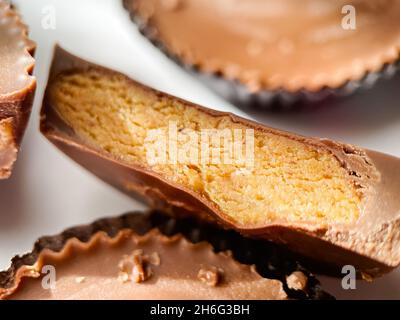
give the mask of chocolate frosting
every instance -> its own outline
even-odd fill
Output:
[[[276,221],[267,225],[253,226],[238,225],[234,223],[212,203],[201,198],[193,192],[174,184],[155,173],[135,165],[126,163],[84,142],[59,118],[46,94],[42,112],[41,130],[54,144],[76,161],[102,179],[130,195],[144,199],[154,207],[172,209],[177,214],[190,214],[209,220],[213,220],[224,227],[235,229],[246,235],[266,239],[283,244],[321,266],[323,270],[340,274],[341,267],[348,264],[354,265],[362,276],[368,277],[379,275],[392,269],[400,264],[400,203],[397,196],[399,182],[400,160],[394,157],[344,144],[317,138],[308,138],[273,129],[251,121],[198,106],[174,97],[173,99],[214,116],[228,115],[235,122],[257,130],[287,137],[332,154],[348,172],[349,182],[359,187],[363,199],[358,220],[351,224],[330,223],[329,225],[304,222]],[[79,59],[57,47],[49,80],[49,86],[58,75],[65,72],[82,71],[93,69],[101,73],[116,74],[115,72]],[[160,96],[172,97],[143,86],[129,79],[133,86],[139,86]]]
[[[20,17],[10,6],[7,1],[0,0],[0,179],[9,177],[12,167],[16,159],[18,150],[31,110],[36,83],[35,78],[31,75],[34,64],[34,60],[32,56],[36,44],[27,38],[27,28],[21,21]]]
[[[177,221],[159,213],[144,214],[136,213],[110,219],[102,219],[90,225],[69,229],[57,236],[40,238],[35,246],[34,251],[22,257],[14,257],[12,266],[9,270],[0,274],[0,298],[17,299],[283,299],[299,297],[330,298],[319,289],[313,277],[306,272],[298,269],[285,276],[289,269],[280,270],[282,280],[265,278],[255,269],[261,266],[240,264],[233,256],[239,253],[245,254],[253,263],[257,263],[254,246],[248,252],[246,248],[246,240],[237,235],[218,233],[209,226],[196,224],[192,221]],[[53,266],[55,270],[55,286],[51,289],[45,289],[42,284],[47,273],[42,272],[44,266]],[[218,253],[214,252],[228,239],[233,240],[237,245],[234,253],[227,251]],[[284,250],[276,253],[276,258],[288,257]],[[217,246],[212,246],[203,240],[208,238]],[[185,236],[176,233],[184,229]]]
[[[346,1],[298,0],[168,0],[124,0],[124,4],[145,35],[162,47],[171,55],[187,65],[197,67],[200,71],[219,74],[230,80],[237,80],[252,91],[283,89],[287,91],[294,92],[304,89],[311,91],[320,91],[323,87],[338,88],[348,81],[362,79],[367,73],[381,70],[385,64],[395,62],[399,58],[400,30],[398,19],[400,12],[400,3],[395,0],[368,1],[364,0]],[[355,9],[356,29],[347,29],[342,26],[342,20],[348,12],[345,7],[350,5]]]

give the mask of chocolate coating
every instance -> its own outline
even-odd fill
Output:
[[[128,214],[117,218],[103,219],[89,225],[69,229],[57,236],[45,237],[38,240],[33,251],[25,256],[14,258],[11,268],[7,271],[0,273],[0,299],[171,299],[279,299],[296,298],[323,299],[331,297],[320,289],[317,281],[304,269],[290,267],[282,268],[277,273],[280,277],[269,278],[264,275],[266,266],[277,266],[275,259],[296,265],[289,255],[272,244],[264,248],[270,249],[266,263],[261,263],[257,255],[257,245],[248,246],[248,241],[237,234],[218,232],[210,226],[197,224],[192,221],[176,221],[162,214],[154,212],[149,214]],[[48,291],[42,287],[43,275],[41,271],[44,265],[56,267],[56,287]],[[232,240],[236,245],[233,253],[220,252],[227,240]],[[237,255],[247,257],[246,264],[241,264],[235,259]]]
[[[217,74],[228,80],[236,80],[252,92],[259,92],[263,90],[295,92],[303,90],[316,93],[326,87],[335,89],[343,86],[349,81],[356,81],[363,78],[369,73],[379,72],[385,64],[391,64],[399,59],[399,36],[400,30],[396,22],[400,11],[400,4],[395,1],[368,1],[360,0],[349,3],[344,0],[329,2],[321,0],[242,0],[237,1],[189,0],[124,0],[124,5],[137,23],[143,34],[185,65],[194,66],[201,72]],[[349,4],[356,13],[356,25],[354,29],[346,28],[346,17],[349,13]]]
[[[20,17],[10,6],[6,1],[0,0],[0,179],[9,178],[13,165],[17,157],[18,149],[26,127],[30,114],[36,86],[35,78],[31,76],[34,64],[34,60],[32,56],[35,48],[35,44],[27,38],[27,28],[21,21]]]
[[[319,150],[324,150],[332,154],[348,172],[349,181],[362,189],[362,199],[359,217],[355,223],[343,224],[332,222],[327,225],[305,222],[276,221],[260,226],[249,226],[236,224],[212,203],[185,189],[164,179],[159,174],[122,161],[80,139],[71,128],[67,126],[55,111],[46,94],[43,104],[41,130],[47,138],[70,157],[102,179],[130,195],[144,199],[153,207],[171,209],[178,214],[189,214],[209,220],[213,220],[225,228],[235,229],[246,235],[285,244],[291,249],[313,261],[324,271],[339,274],[343,266],[349,264],[354,265],[361,276],[372,277],[387,272],[400,264],[400,202],[396,196],[400,179],[400,160],[393,157],[324,139],[308,138],[280,131],[228,114],[236,122],[257,130],[291,138]],[[49,80],[49,85],[61,74],[69,72],[90,70],[94,69],[100,73],[113,75],[115,72],[79,59],[57,47]],[[132,86],[139,86],[160,96],[167,96],[211,115],[226,115],[226,114],[198,106],[156,91],[130,80]]]

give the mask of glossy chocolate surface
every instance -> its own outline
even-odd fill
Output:
[[[197,224],[193,221],[177,221],[162,214],[154,212],[147,214],[141,213],[127,214],[118,218],[102,219],[90,225],[69,229],[58,235],[39,239],[31,253],[13,259],[12,267],[7,271],[0,274],[0,298],[7,299],[281,299],[295,298],[308,299],[323,299],[331,297],[322,291],[314,277],[304,270],[299,268],[296,263],[285,250],[281,250],[272,244],[263,247],[268,253],[268,257],[260,260],[257,256],[257,242],[250,242],[238,235],[217,230],[210,226]],[[52,266],[55,273],[53,288],[44,287],[43,283],[47,284],[48,271],[42,272],[46,266]],[[235,245],[234,252],[226,251],[226,240],[231,240]],[[285,264],[278,271],[266,271],[268,265],[272,270],[281,263]],[[246,262],[241,264],[236,258]]]
[[[336,88],[343,86],[348,81],[362,79],[367,73],[380,71],[386,63],[394,63],[399,58],[400,30],[398,19],[400,12],[400,5],[398,1],[379,0],[375,1],[357,0],[350,3],[345,0],[335,1],[313,0],[220,0],[124,0],[124,4],[145,35],[185,65],[194,66],[202,72],[220,74],[226,79],[238,81],[253,92],[282,89],[289,92],[297,92],[303,89],[312,92],[317,92],[325,87]]]

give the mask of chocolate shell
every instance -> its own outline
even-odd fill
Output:
[[[293,107],[298,101],[315,102],[330,96],[341,96],[350,94],[361,88],[369,88],[378,80],[394,73],[398,67],[400,30],[396,22],[400,13],[400,5],[394,1],[369,2],[361,0],[350,3],[343,1],[328,2],[321,0],[308,0],[300,3],[295,0],[245,0],[239,1],[151,0],[123,0],[124,5],[144,36],[180,64],[193,71],[208,85],[222,95],[239,104],[263,107],[278,107]],[[354,27],[348,25],[346,16],[354,12]]]
[[[340,274],[343,265],[353,265],[361,276],[368,278],[380,275],[400,265],[400,201],[397,195],[400,185],[400,159],[391,156],[324,139],[304,137],[270,128],[248,120],[202,107],[143,86],[121,74],[79,59],[57,47],[42,108],[41,132],[55,145],[77,162],[100,178],[130,195],[143,199],[154,207],[172,211],[176,214],[191,215],[214,222],[225,228],[236,230],[247,236],[273,241],[284,245],[313,262],[324,272]],[[139,139],[148,126],[154,129],[166,124],[171,114],[176,121],[181,121],[179,131],[183,134],[189,129],[211,128],[215,124],[221,129],[246,129],[254,131],[254,167],[227,164],[215,165],[178,164],[153,166],[139,154],[144,148]]]
[[[68,229],[58,236],[44,237],[38,240],[32,252],[21,257],[14,258],[10,269],[0,274],[0,299],[140,299],[277,299],[281,300],[293,298],[312,299],[332,298],[320,289],[317,281],[305,271],[298,268],[286,276],[290,268],[279,270],[280,278],[271,279],[263,276],[255,269],[265,270],[267,266],[277,266],[276,259],[286,263],[294,263],[284,251],[280,251],[271,243],[270,253],[264,266],[255,255],[257,249],[252,248],[248,252],[246,241],[238,235],[215,233],[213,228],[187,221],[178,222],[159,213],[145,214],[137,213],[122,216],[118,218],[102,219],[90,225]],[[247,261],[253,265],[240,264],[229,251],[216,253],[217,248],[206,242],[207,236],[220,248],[227,239],[233,240],[238,245],[234,254],[247,255]],[[49,270],[54,270],[54,283],[48,282]],[[181,229],[185,235],[178,233]]]
[[[21,21],[20,17],[8,3],[7,1],[0,0],[0,179],[8,178],[11,174],[13,165],[16,160],[18,151],[30,114],[33,101],[36,84],[35,78],[31,75],[34,65],[33,53],[35,48],[35,44],[27,38],[27,28]]]

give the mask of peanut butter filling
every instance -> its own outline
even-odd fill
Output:
[[[91,145],[131,165],[139,166],[155,173],[164,179],[194,193],[205,201],[212,204],[238,225],[247,227],[264,225],[281,221],[315,223],[322,225],[337,223],[353,223],[359,218],[361,199],[360,191],[350,178],[349,174],[333,154],[326,150],[291,138],[248,126],[234,121],[229,115],[215,116],[172,98],[158,95],[132,83],[123,76],[106,74],[92,70],[85,72],[72,72],[60,76],[52,81],[48,90],[50,102],[61,118],[74,130],[79,137]],[[253,151],[250,155],[246,153],[246,157],[253,157],[250,162],[225,164],[223,156],[220,163],[196,161],[188,163],[175,162],[153,163],[148,158],[148,133],[158,129],[156,138],[169,134],[171,123],[175,123],[180,136],[175,141],[178,150],[185,150],[187,142],[184,138],[187,132],[200,134],[205,129],[218,129],[226,132],[235,129],[241,131],[253,129]],[[244,152],[250,143],[243,134],[239,140],[235,140],[236,146]],[[223,140],[216,150],[225,155]],[[193,146],[202,150],[201,142],[197,141]],[[211,138],[210,146],[214,146]]]
[[[172,1],[159,0],[125,0],[126,6],[134,15],[148,37],[160,43],[169,52],[185,63],[198,67],[201,71],[221,73],[225,78],[238,80],[253,91],[283,89],[290,91],[296,91],[303,88],[316,92],[325,86],[336,88],[348,81],[361,79],[368,72],[378,71],[387,63],[391,63],[399,59],[400,35],[400,2],[396,0],[337,0],[333,1],[315,0],[179,0]]]

